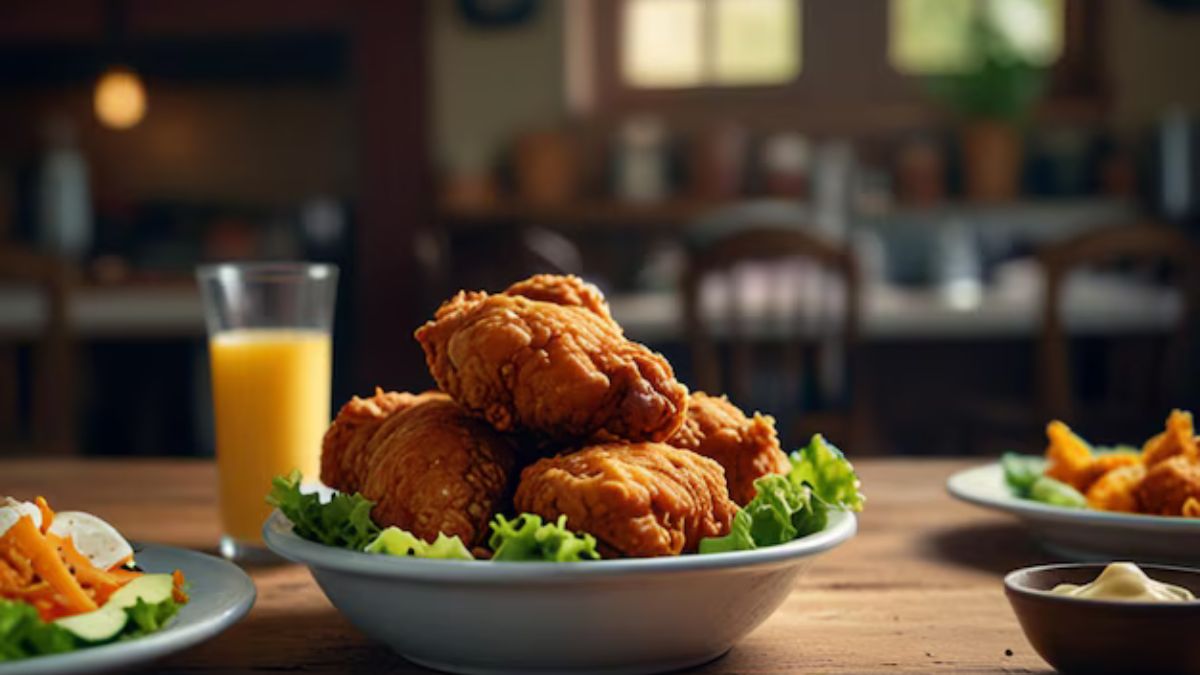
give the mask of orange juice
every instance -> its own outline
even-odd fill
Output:
[[[219,332],[209,339],[220,490],[220,506],[225,534],[241,542],[260,543],[260,528],[271,510],[264,502],[272,477],[299,468],[307,480],[318,480],[321,439],[330,421],[331,339],[326,332],[291,329],[250,329]]]

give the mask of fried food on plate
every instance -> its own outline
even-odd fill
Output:
[[[322,482],[343,492],[359,492],[376,503],[371,516],[380,526],[398,526],[432,543],[440,533],[460,537],[468,547],[484,542],[488,534],[487,523],[508,498],[515,461],[511,441],[471,415],[444,394],[432,392],[418,395],[377,392],[372,399],[354,399],[344,407],[325,436],[322,452]]]
[[[698,453],[716,461],[723,467],[731,498],[739,505],[744,505],[755,496],[754,480],[772,473],[786,473],[790,468],[789,460],[781,449],[773,418],[756,413],[750,419],[724,396],[710,396],[702,392],[693,392],[688,396],[687,417],[682,427],[666,441],[669,445]]]
[[[672,435],[684,421],[687,389],[675,379],[671,366],[663,356],[625,338],[617,325],[585,306],[563,305],[518,295],[461,292],[439,308],[434,318],[416,331],[431,372],[441,389],[500,431],[529,430],[561,441],[594,438],[661,441]]]
[[[574,306],[584,308],[606,319],[612,320],[608,304],[601,291],[594,285],[572,275],[539,274],[511,285],[503,292],[507,295],[520,296],[535,300],[566,306]]]
[[[1106,473],[1117,468],[1139,463],[1140,459],[1137,454],[1129,452],[1112,452],[1094,456],[1091,446],[1076,434],[1063,422],[1056,420],[1048,424],[1046,432],[1049,442],[1046,452],[1046,457],[1049,462],[1045,472],[1047,476],[1065,483],[1086,494],[1089,488]]]
[[[1194,461],[1183,455],[1176,455],[1160,462],[1149,469],[1137,489],[1138,499],[1143,512],[1157,515],[1176,516],[1184,515],[1184,509],[1190,500],[1200,500],[1200,462]]]
[[[565,514],[569,528],[585,531],[595,536],[606,556],[650,557],[695,552],[702,538],[726,535],[736,508],[728,496],[722,468],[718,463],[698,454],[657,443],[612,443],[592,446],[573,453],[540,460],[523,470],[513,503],[517,512],[531,512],[551,521]]]
[[[1137,495],[1137,489],[1147,474],[1145,466],[1139,463],[1119,467],[1107,472],[1092,484],[1086,492],[1087,504],[1092,508],[1102,510],[1134,513],[1139,511],[1139,503]]]
[[[1142,448],[1142,461],[1146,466],[1151,467],[1172,457],[1182,455],[1193,461],[1200,461],[1192,414],[1176,409],[1170,413],[1164,431],[1148,440]]]

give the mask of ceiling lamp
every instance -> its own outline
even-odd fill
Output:
[[[111,128],[121,130],[128,129],[138,124],[145,116],[147,104],[145,87],[137,73],[127,67],[112,67],[102,74],[96,84],[93,100],[95,114],[101,123]]]

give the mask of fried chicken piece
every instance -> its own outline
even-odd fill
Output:
[[[675,379],[671,366],[663,356],[625,338],[616,324],[584,306],[562,305],[517,295],[461,292],[440,307],[434,318],[415,332],[424,350],[429,368],[438,385],[464,407],[483,417],[499,431],[527,430],[562,441],[585,439],[665,440],[683,424],[687,389]]]
[[[1200,498],[1194,497],[1190,497],[1185,503],[1182,510],[1182,516],[1189,518],[1200,518]]]
[[[1107,472],[1090,486],[1086,494],[1088,505],[1093,509],[1134,513],[1139,511],[1139,504],[1136,491],[1148,472],[1140,462],[1119,467]]]
[[[1085,494],[1094,483],[1111,470],[1138,463],[1140,459],[1137,454],[1129,452],[1113,452],[1094,456],[1090,445],[1076,434],[1063,422],[1055,420],[1047,425],[1047,434],[1049,441],[1045,456],[1049,462],[1045,472],[1047,476],[1068,484]]]
[[[1156,515],[1183,516],[1185,507],[1191,499],[1200,500],[1200,463],[1181,455],[1176,455],[1151,467],[1137,489],[1137,496],[1142,512]]]
[[[770,473],[788,473],[791,464],[781,448],[772,417],[755,413],[751,419],[724,396],[710,396],[702,392],[691,392],[688,398],[687,417],[681,429],[666,441],[669,445],[698,453],[715,460],[723,467],[730,495],[735,503],[745,506],[755,495],[754,480]]]
[[[321,481],[330,486],[361,483],[369,468],[366,463],[372,453],[361,450],[391,415],[401,410],[439,398],[445,398],[442,394],[435,392],[416,393],[385,391],[377,387],[373,396],[368,398],[352,397],[339,411],[324,437],[321,458]]]
[[[488,535],[488,523],[496,510],[504,506],[511,491],[511,480],[515,465],[513,442],[468,413],[445,394],[433,392],[417,395],[378,391],[372,399],[354,399],[343,408],[324,438],[322,453],[322,482],[343,492],[359,492],[376,503],[371,516],[380,526],[398,526],[431,543],[439,533],[460,537],[468,547],[484,542]]]
[[[538,274],[527,279],[513,284],[504,291],[505,295],[520,296],[535,300],[566,306],[572,306],[584,308],[605,319],[612,320],[608,304],[602,293],[596,286],[573,275]]]
[[[1142,461],[1146,466],[1151,467],[1174,456],[1182,455],[1193,461],[1200,461],[1192,414],[1176,409],[1171,412],[1167,420],[1165,430],[1147,441],[1142,450]]]
[[[722,469],[717,462],[692,452],[657,443],[609,444],[591,446],[579,451],[537,461],[523,471],[513,500],[517,512],[531,512],[550,520],[566,514],[568,528],[595,535],[605,556],[647,557],[673,555],[696,550],[702,538],[726,535],[736,508],[728,496]]]

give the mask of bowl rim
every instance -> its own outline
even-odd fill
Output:
[[[1017,576],[1042,572],[1075,569],[1095,569],[1098,573],[1114,561],[1110,562],[1054,563],[1029,566],[1010,571],[1004,577],[1003,581],[1006,591],[1026,596],[1045,599],[1049,601],[1081,606],[1136,610],[1177,611],[1184,609],[1191,611],[1200,608],[1200,600],[1177,602],[1153,602],[1098,599],[1059,595],[1046,590],[1032,588],[1017,582]],[[1182,566],[1135,562],[1151,578],[1154,571],[1162,571],[1193,576],[1200,582],[1200,569]]]
[[[435,560],[374,555],[332,547],[302,539],[292,532],[292,523],[276,509],[264,523],[262,531],[264,542],[275,553],[290,560],[310,567],[369,576],[422,580],[462,582],[557,582],[622,576],[747,568],[814,556],[838,546],[853,537],[857,530],[857,519],[852,512],[834,511],[829,514],[829,521],[824,530],[784,544],[746,551],[650,558],[600,560],[577,564],[542,562]]]

